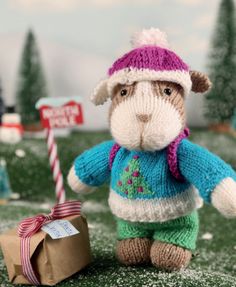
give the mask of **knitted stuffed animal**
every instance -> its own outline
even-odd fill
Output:
[[[108,71],[108,77],[95,88],[92,100],[96,105],[103,104],[107,99],[111,98],[111,104],[109,116],[110,129],[114,140],[102,143],[85,152],[76,159],[68,175],[68,182],[72,189],[79,193],[86,193],[93,188],[101,185],[110,179],[109,205],[117,223],[118,238],[116,252],[119,261],[126,265],[134,265],[150,262],[159,269],[168,270],[178,270],[188,265],[192,256],[192,252],[195,248],[199,225],[198,220],[197,210],[202,204],[202,200],[213,205],[224,215],[228,217],[236,217],[236,174],[232,168],[217,156],[186,139],[188,132],[186,125],[184,102],[190,91],[203,93],[210,89],[211,84],[207,76],[199,72],[191,71],[181,58],[169,48],[165,34],[157,29],[151,28],[143,31],[132,39],[133,49],[115,62]]]

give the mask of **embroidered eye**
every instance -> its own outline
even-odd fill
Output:
[[[128,90],[126,89],[122,89],[120,92],[121,97],[122,96],[126,96],[128,92]]]
[[[164,94],[168,95],[169,97],[172,93],[172,89],[170,88],[165,88],[164,90]]]

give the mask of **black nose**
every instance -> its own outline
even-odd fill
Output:
[[[151,115],[143,114],[137,114],[136,116],[138,120],[144,123],[146,123],[151,119]]]

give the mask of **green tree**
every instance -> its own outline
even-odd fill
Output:
[[[121,193],[125,194],[128,198],[135,198],[139,196],[152,195],[153,193],[150,189],[145,181],[145,180],[140,171],[140,166],[139,162],[138,157],[136,154],[130,161],[129,163],[121,174],[120,179],[117,183],[118,189]]]
[[[39,98],[47,96],[47,92],[45,79],[42,66],[38,49],[34,34],[30,29],[27,34],[23,50],[22,57],[20,64],[18,85],[17,90],[16,98],[17,104],[17,109],[20,114],[22,118],[22,123],[25,125],[29,125],[34,124],[39,122],[39,113],[37,109],[36,111],[35,104]]]
[[[5,111],[5,107],[4,102],[2,95],[3,90],[2,89],[1,80],[0,83],[0,125],[2,121],[2,115],[3,115]]]
[[[232,128],[236,131],[236,108],[235,111],[233,115],[231,124]]]
[[[229,123],[232,117],[236,104],[236,35],[235,12],[234,0],[222,0],[219,9],[215,31],[213,37],[209,59],[209,72],[211,80],[213,83],[213,88],[206,96],[206,112],[205,114],[211,123]]]

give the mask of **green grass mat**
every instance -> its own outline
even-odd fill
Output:
[[[114,255],[114,248],[116,240],[115,223],[107,205],[108,187],[104,185],[94,193],[85,197],[84,211],[88,219],[93,257],[93,264],[71,278],[62,282],[57,286],[84,286],[88,287],[105,286],[123,287],[128,286],[159,287],[218,286],[224,286],[231,287],[236,286],[236,220],[229,220],[224,218],[214,209],[206,204],[200,211],[200,231],[196,253],[189,268],[185,271],[170,273],[158,272],[154,267],[124,267],[117,262]],[[5,157],[8,163],[8,169],[14,191],[19,192],[25,202],[11,203],[7,206],[0,206],[0,233],[16,225],[22,218],[42,212],[40,202],[54,201],[54,188],[48,164],[46,145],[44,140],[25,140],[16,146],[0,145],[0,156]],[[63,173],[66,174],[74,158],[86,148],[88,148],[101,141],[110,138],[108,133],[74,133],[68,139],[58,139],[58,146]],[[204,130],[194,130],[192,134],[192,140],[208,148],[236,167],[236,140],[228,136],[220,135]],[[8,282],[7,275],[1,253],[0,256],[0,287],[11,286]],[[15,149],[23,149],[26,153],[25,158],[18,158],[15,154]],[[74,194],[67,189],[69,198],[77,198]],[[212,239],[203,239],[206,233],[212,234]]]

